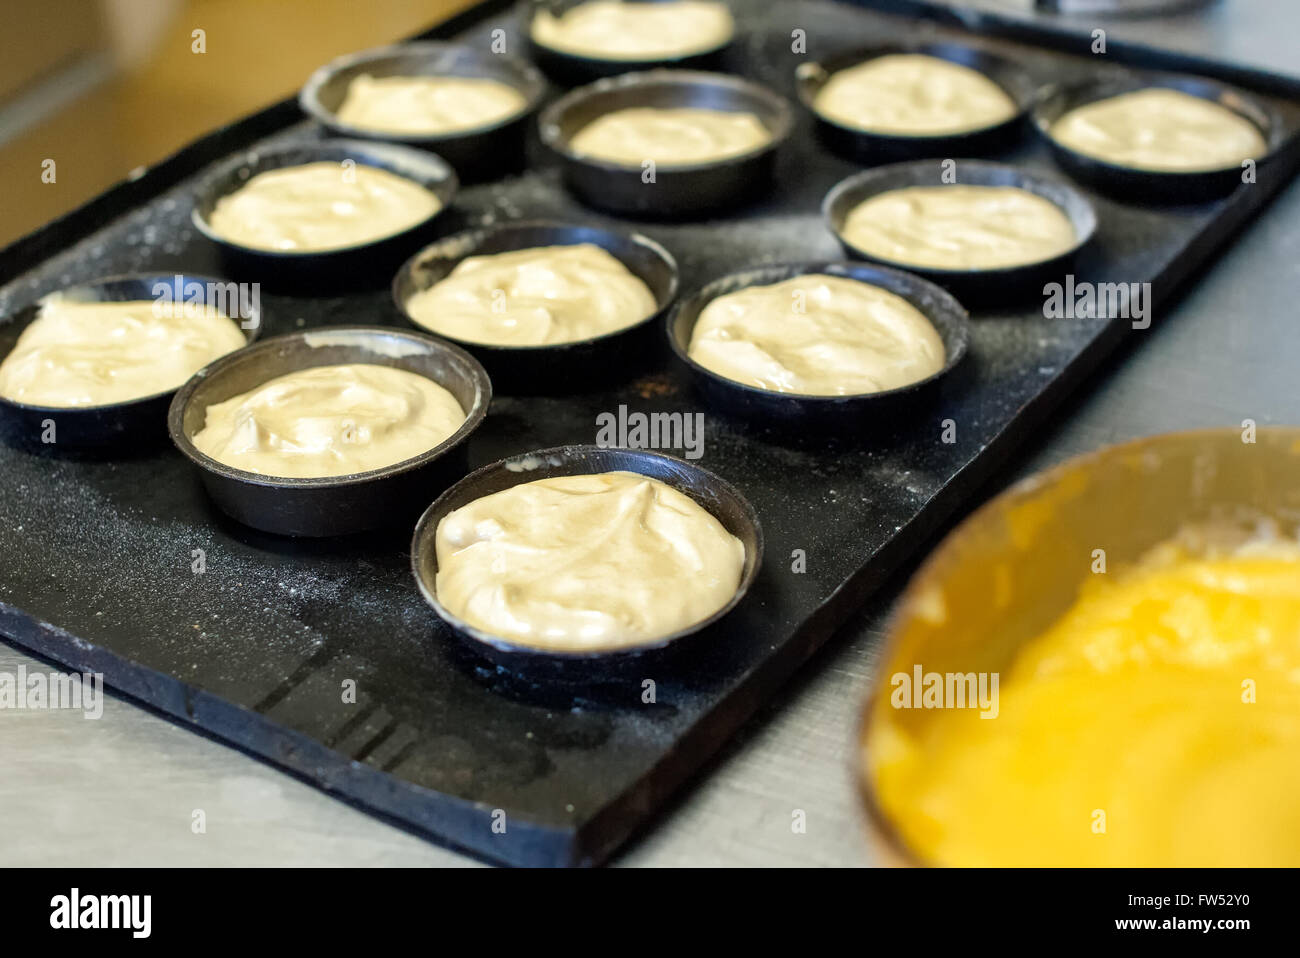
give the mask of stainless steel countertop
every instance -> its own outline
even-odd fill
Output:
[[[1134,17],[1097,14],[1060,14],[1038,10],[1034,0],[928,0],[949,7],[965,17],[982,12],[994,13],[1026,22],[1037,22],[1082,36],[1087,43],[1094,29],[1105,29],[1109,38],[1157,48],[1174,50],[1218,61],[1292,76],[1300,74],[1300,47],[1288,28],[1300,23],[1300,14],[1293,0],[1211,0],[1201,7],[1161,16]]]
[[[0,816],[7,824],[0,865],[462,865],[473,861],[386,824],[231,748],[195,734],[121,699],[109,698],[100,721],[88,721],[75,711],[0,711]],[[1132,437],[1201,426],[1300,422],[1300,180],[1279,197],[1169,313],[1116,357],[1005,472],[1007,482],[1076,454]],[[875,661],[882,621],[905,575],[883,591],[803,669],[798,677],[616,862],[628,865],[870,865],[850,770],[857,717]],[[1209,22],[1169,31],[1166,43],[1280,70],[1296,70],[1300,4],[1270,0],[1219,0]],[[0,673],[50,667],[0,643]],[[807,816],[804,834],[791,829],[792,818],[799,809]],[[196,835],[190,825],[201,808],[207,829]],[[1007,7],[1014,0],[979,0],[987,7]],[[1118,21],[1110,27],[1118,38],[1130,27]]]

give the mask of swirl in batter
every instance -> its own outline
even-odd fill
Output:
[[[209,306],[175,304],[163,309],[154,301],[74,302],[55,295],[43,301],[36,319],[23,331],[9,355],[0,364],[0,396],[16,402],[45,407],[86,407],[123,402],[174,390],[210,361],[244,346],[247,341],[236,322]]]
[[[343,476],[377,469],[413,458],[440,444],[462,426],[467,415],[452,394],[429,378],[403,369],[375,364],[347,364],[307,368],[277,377],[249,391],[208,407],[204,426],[192,439],[196,449],[233,468],[275,477],[304,478]]]
[[[228,241],[254,249],[288,252],[326,251],[372,242],[407,230],[436,213],[442,205],[437,197],[425,188],[392,172],[358,163],[354,165],[324,161],[266,171],[252,177],[244,186],[218,200],[207,221],[213,231]]]
[[[810,273],[770,285],[749,287],[711,300],[698,317],[687,352],[691,359],[722,376],[753,387],[783,393],[811,395],[859,395],[897,388],[926,378],[942,369],[946,352],[941,338],[929,320],[906,300],[882,288],[842,277]]]
[[[479,499],[443,517],[436,530],[437,596],[443,607],[467,623],[521,645],[549,651],[613,651],[662,638],[707,618],[730,601],[738,588],[745,557],[745,546],[697,502],[658,480],[627,472],[549,478],[518,485]]]
[[[1076,151],[1119,166],[1163,172],[1191,172],[1215,170],[1239,165],[1243,160],[1262,157],[1269,149],[1259,129],[1244,117],[1214,102],[1173,89],[1149,88],[1082,105],[1064,114],[1051,126],[1051,135],[1057,142]]]
[[[549,345],[585,340],[634,325],[654,313],[657,302],[646,284],[606,250],[589,243],[566,246],[537,247],[490,255],[468,257],[456,266],[446,278],[412,296],[407,305],[408,314],[420,325],[436,333],[467,342],[516,346]]]

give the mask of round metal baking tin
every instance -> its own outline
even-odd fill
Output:
[[[522,11],[521,32],[527,37],[529,56],[552,80],[561,85],[570,86],[630,72],[637,72],[661,68],[698,69],[715,69],[721,66],[726,51],[735,42],[735,28],[727,40],[712,47],[677,56],[649,59],[604,58],[587,56],[547,46],[534,40],[532,28],[535,16],[543,9],[547,9],[554,15],[563,13],[587,0],[536,0]],[[665,0],[624,0],[630,2],[653,3]]]
[[[949,157],[983,155],[1008,149],[1020,138],[1027,117],[1039,95],[1039,86],[1017,63],[973,44],[936,43],[886,44],[842,52],[820,62],[802,64],[795,70],[796,86],[800,100],[813,116],[818,134],[828,147],[842,155],[859,162],[872,163],[931,157]],[[954,133],[910,135],[871,131],[845,125],[823,116],[814,106],[817,95],[835,73],[879,57],[896,54],[919,54],[933,57],[973,69],[998,85],[1014,102],[1017,112],[1008,119],[977,129]]]
[[[218,360],[198,372],[176,393],[167,415],[168,430],[176,447],[198,467],[202,482],[216,505],[235,520],[262,531],[294,536],[328,536],[352,533],[410,520],[431,494],[463,475],[467,466],[465,442],[484,419],[492,396],[490,380],[480,365],[461,349],[425,334],[385,327],[324,327],[272,338]],[[197,449],[191,439],[204,426],[208,407],[251,390],[276,377],[307,368],[350,363],[376,364],[403,369],[427,377],[451,392],[468,415],[464,423],[445,441],[413,458],[377,469],[349,475],[314,478],[284,478],[263,475],[227,466]]]
[[[561,158],[565,184],[584,204],[620,214],[654,218],[690,218],[737,205],[769,190],[773,176],[777,150],[791,133],[794,113],[786,100],[761,85],[730,75],[684,70],[654,70],[611,77],[573,90],[546,108],[539,118],[541,141]],[[599,117],[616,110],[639,107],[658,108],[695,108],[754,113],[772,136],[770,141],[743,154],[705,163],[655,165],[653,182],[645,182],[643,166],[616,163],[575,153],[570,146],[573,135]]]
[[[99,447],[106,451],[119,444],[158,441],[164,437],[168,406],[178,387],[131,400],[95,406],[46,407],[0,398],[0,430],[8,439],[25,444],[44,445],[53,449]],[[202,275],[173,273],[169,274],[135,273],[105,278],[58,290],[51,294],[76,302],[121,302],[150,300],[183,309],[187,305],[212,306],[238,323],[247,343],[252,343],[261,333],[262,315],[258,298],[241,299],[239,286],[231,281]],[[0,319],[0,362],[9,355],[22,333],[38,316],[44,297]]]
[[[944,169],[939,162],[927,160],[885,166],[855,174],[840,182],[827,194],[822,209],[829,226],[848,255],[913,273],[944,287],[967,306],[1004,302],[1028,295],[1040,294],[1044,284],[1062,276],[1082,248],[1093,238],[1099,222],[1093,205],[1081,192],[1063,181],[1013,166],[973,160],[956,160],[954,186],[1012,187],[1024,190],[1051,202],[1069,219],[1076,237],[1074,245],[1062,253],[1035,262],[989,269],[946,269],[890,260],[857,248],[842,235],[845,221],[854,208],[872,197],[908,187],[945,187]]]
[[[458,188],[458,179],[452,167],[438,155],[410,147],[364,140],[333,139],[288,143],[230,157],[215,168],[197,185],[192,219],[196,228],[219,248],[226,269],[233,277],[258,279],[269,287],[309,291],[334,291],[386,281],[394,265],[431,237],[435,221],[449,209]],[[435,213],[397,233],[359,244],[321,251],[281,251],[252,248],[231,241],[214,232],[207,219],[219,200],[244,186],[253,176],[271,170],[317,162],[349,162],[386,170],[426,188],[441,202]]]
[[[762,561],[763,535],[757,514],[742,494],[729,483],[698,465],[656,452],[581,445],[570,445],[525,453],[495,462],[467,475],[437,498],[418,520],[411,544],[412,569],[421,594],[441,619],[459,636],[485,657],[509,669],[530,672],[553,670],[570,675],[587,667],[597,671],[634,663],[645,653],[661,650],[718,622],[740,603],[756,577]],[[447,610],[437,598],[436,579],[438,569],[435,542],[438,525],[448,514],[480,498],[527,482],[556,477],[610,472],[627,471],[657,479],[694,500],[716,518],[728,532],[744,543],[745,558],[737,591],[724,606],[711,615],[683,629],[636,646],[609,651],[554,651],[524,645],[473,626]]]
[[[299,94],[300,107],[332,132],[347,137],[392,142],[434,151],[453,166],[462,181],[482,181],[522,167],[529,118],[536,111],[546,91],[546,82],[534,67],[514,57],[480,51],[472,47],[438,42],[415,42],[371,49],[338,57],[313,73]],[[505,118],[471,128],[436,134],[395,133],[356,126],[340,121],[337,115],[352,81],[363,74],[375,78],[398,77],[452,77],[494,80],[513,88],[523,96],[526,105]]]
[[[902,409],[924,396],[959,364],[967,350],[970,330],[967,312],[947,291],[916,275],[872,264],[843,262],[816,262],[766,266],[728,274],[713,281],[680,302],[665,325],[670,347],[690,373],[695,384],[711,408],[763,425],[805,427],[820,424],[834,426]],[[847,395],[819,395],[783,393],[751,386],[720,375],[693,360],[687,353],[695,325],[703,309],[717,297],[750,287],[768,285],[809,274],[824,274],[864,282],[898,295],[920,311],[934,326],[946,348],[943,369],[917,382],[882,392]]]
[[[1088,560],[1094,549],[1104,545],[1110,569],[1125,568],[1196,521],[1224,521],[1257,536],[1261,528],[1294,530],[1300,510],[1300,489],[1293,479],[1300,467],[1300,427],[1260,427],[1255,444],[1243,443],[1239,427],[1156,435],[1102,448],[1021,480],[973,512],[944,538],[910,579],[892,611],[875,678],[862,711],[856,777],[866,813],[869,837],[878,861],[893,865],[933,865],[909,845],[880,803],[868,763],[870,727],[890,708],[891,677],[920,663],[952,672],[1007,672],[1008,657],[1057,621],[1078,597],[1079,587],[1092,577]],[[1006,583],[1014,583],[1017,602],[990,602],[990,596],[1005,594]]]
[[[410,323],[425,332],[454,342],[484,364],[499,392],[572,390],[576,383],[586,384],[627,377],[660,347],[654,324],[675,299],[678,291],[678,269],[674,258],[664,247],[643,235],[588,225],[541,221],[523,221],[470,230],[441,240],[421,251],[405,263],[391,284],[394,302]],[[591,338],[566,343],[522,346],[484,344],[455,338],[423,326],[407,312],[410,297],[446,278],[457,265],[470,256],[490,255],[535,247],[574,245],[591,243],[609,252],[648,286],[655,299],[655,311],[632,326]]]
[[[1085,154],[1059,143],[1051,134],[1051,126],[1069,111],[1093,102],[1148,88],[1171,89],[1217,103],[1256,125],[1268,146],[1265,155],[1254,159],[1261,166],[1281,147],[1285,134],[1272,111],[1250,95],[1220,82],[1196,76],[1164,74],[1127,75],[1090,79],[1077,84],[1054,87],[1046,91],[1032,113],[1034,126],[1046,141],[1057,163],[1076,179],[1106,193],[1139,202],[1172,204],[1195,203],[1227,195],[1244,182],[1242,164],[1212,170],[1177,172],[1148,170],[1119,165]]]

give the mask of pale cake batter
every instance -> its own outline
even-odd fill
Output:
[[[209,306],[148,301],[104,302],[74,302],[54,295],[43,301],[36,319],[24,330],[11,352],[0,365],[0,396],[24,404],[47,407],[88,407],[124,402],[177,389],[197,371],[220,356],[245,346],[246,340],[237,323]]]
[[[230,242],[256,249],[285,252],[310,252],[332,250],[372,242],[407,230],[436,213],[442,207],[438,198],[424,187],[391,172],[359,163],[346,164],[325,161],[271,170],[255,175],[242,187],[218,200],[207,221],[214,232]]]
[[[840,232],[851,245],[871,256],[905,265],[954,270],[1006,268],[1038,262],[1060,255],[1075,246],[1076,234],[1068,217],[1055,204],[1027,190],[1011,187],[947,185],[935,187],[912,187],[889,191],[865,200],[850,211]]]
[[[436,333],[467,342],[513,346],[551,345],[585,340],[634,325],[655,312],[657,302],[646,284],[604,249],[591,243],[566,246],[536,247],[489,255],[471,256],[459,263],[446,278],[409,298],[406,311],[420,325]]]
[[[753,286],[713,299],[697,319],[688,350],[689,357],[711,371],[746,385],[776,392],[824,396],[868,394],[901,387],[924,379],[943,369],[946,354],[941,337],[927,318],[907,301],[883,288],[843,277],[811,274],[764,286]]]
[[[546,10],[539,11],[532,22],[532,38],[540,45],[565,53],[590,58],[616,60],[658,60],[675,59],[711,51],[728,43],[734,32],[734,20],[725,4],[700,0],[676,0],[672,2],[636,3],[591,0],[572,8],[558,17]]]
[[[436,530],[437,598],[449,612],[471,625],[515,643],[540,650],[603,652],[648,643],[697,623],[727,605],[738,588],[745,557],[745,546],[695,501],[656,479],[626,472],[543,479],[525,483],[479,499],[445,516]]]
[[[749,112],[688,108],[637,107],[616,110],[599,117],[577,132],[569,145],[576,155],[632,166],[640,166],[648,160],[666,166],[711,163],[748,153],[771,142],[772,135],[757,116]]]
[[[997,84],[975,69],[925,54],[887,54],[835,72],[820,89],[813,102],[814,110],[828,120],[853,129],[902,136],[937,136],[965,133],[993,126],[1011,119],[1019,112],[1015,101]]]
[[[1163,172],[1187,172],[1208,171],[1237,166],[1244,160],[1261,158],[1269,151],[1261,131],[1246,118],[1214,102],[1172,89],[1149,88],[1089,103],[1067,112],[1052,125],[1050,135],[1059,143],[1078,152],[1120,166]]]
[[[357,128],[382,133],[431,136],[455,133],[499,123],[521,112],[528,105],[525,97],[512,86],[494,79],[450,76],[393,76],[377,78],[362,74],[349,83],[346,95],[336,114],[338,121]]]
[[[346,364],[308,368],[279,376],[247,392],[208,407],[204,428],[193,436],[194,446],[217,461],[238,469],[269,476],[291,478],[342,476],[374,470],[418,456],[450,437],[466,420],[465,412],[451,393],[430,379],[407,370],[375,364]]]

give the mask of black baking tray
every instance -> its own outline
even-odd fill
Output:
[[[186,460],[170,449],[122,449],[109,457],[0,447],[0,634],[72,669],[103,672],[108,684],[176,720],[242,748],[370,812],[488,860],[519,864],[593,864],[605,859],[664,803],[887,576],[934,533],[1124,338],[1145,335],[1125,319],[1049,320],[1032,307],[974,313],[969,355],[931,403],[868,429],[799,442],[723,416],[707,415],[702,465],[738,487],[760,514],[767,543],[765,563],[749,596],[682,659],[647,674],[575,685],[535,685],[472,656],[425,606],[409,573],[409,527],[338,540],[298,541],[252,532],[220,516]],[[0,253],[0,310],[9,311],[52,289],[128,270],[217,272],[216,251],[190,226],[191,191],[204,167],[260,142],[323,134],[288,101],[217,132]],[[1224,68],[1225,79],[1296,102],[1272,100],[1289,132],[1282,151],[1254,185],[1202,206],[1150,208],[1126,205],[1089,192],[1101,217],[1097,238],[1074,267],[1080,281],[1152,282],[1156,322],[1176,291],[1292,176],[1300,158],[1300,82]],[[636,225],[678,257],[685,293],[726,272],[782,261],[836,259],[840,249],[819,214],[826,190],[858,167],[815,146],[807,113],[780,159],[773,195],[720,221]],[[565,396],[499,396],[469,445],[471,467],[531,449],[594,441],[601,412],[694,412],[704,408],[664,347],[647,374],[614,388],[581,388]],[[972,38],[960,29],[830,2],[736,0],[740,31],[730,65],[794,100],[791,30],[807,30],[807,58],[865,42]],[[619,224],[576,204],[534,142],[530,170],[520,177],[467,188],[457,200],[458,228],[523,217]],[[342,297],[262,296],[267,335],[329,324],[403,324],[385,289]],[[1014,40],[987,41],[1044,80],[1062,80],[1108,64],[1030,45],[1023,25]],[[490,1],[424,36],[486,43],[498,27],[519,43],[517,7]],[[994,159],[1051,171],[1047,148],[1028,135]],[[1108,59],[1185,69],[1177,57],[1152,57],[1112,41]],[[356,682],[356,704],[342,701],[347,681]],[[643,702],[646,679],[656,684],[653,704]],[[947,420],[955,424],[955,442],[941,441]],[[193,572],[201,549],[206,572]],[[986,38],[999,22],[984,18]]]

